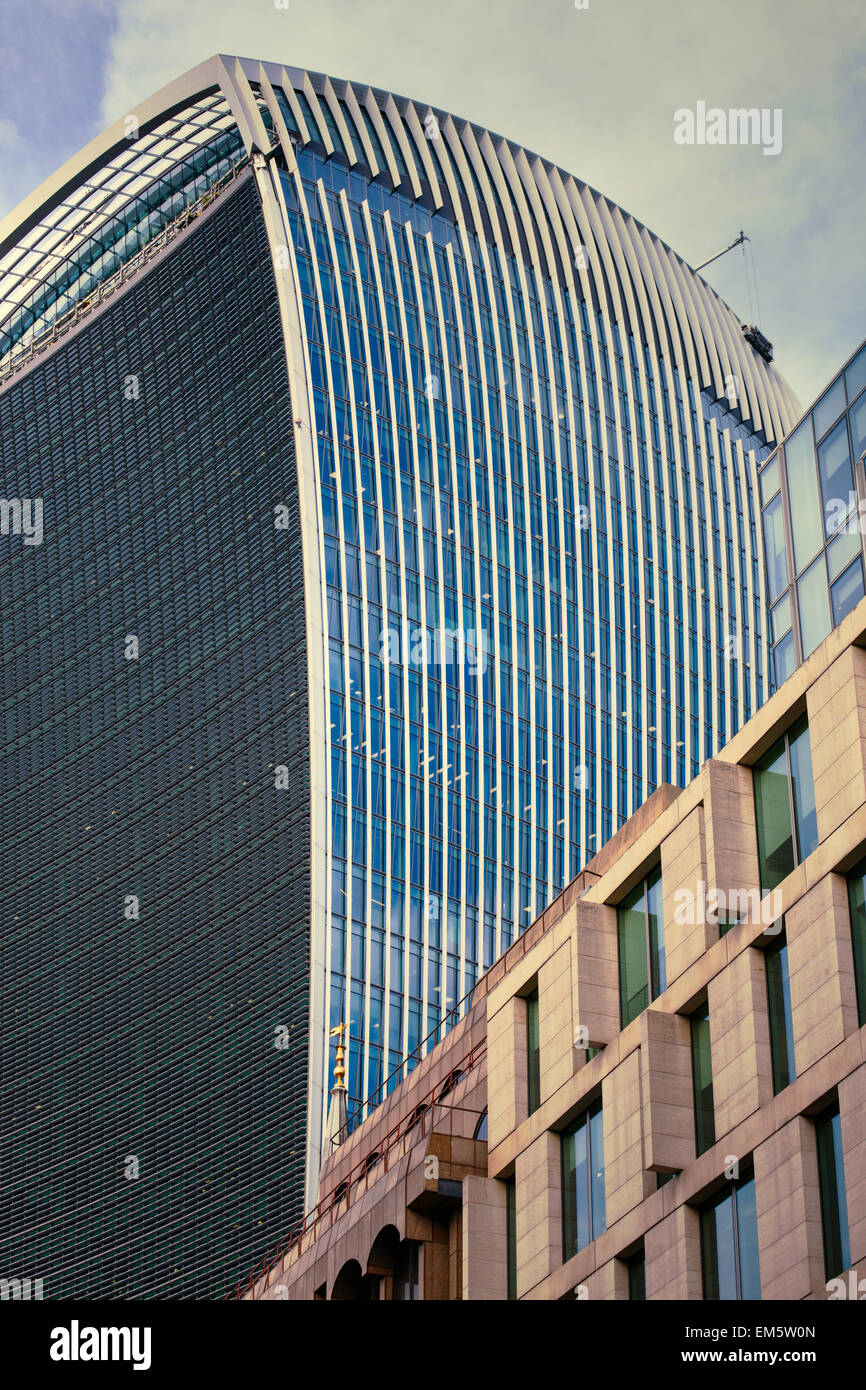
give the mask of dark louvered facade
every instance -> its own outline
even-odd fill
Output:
[[[30,547],[12,533],[2,538],[2,702],[5,752],[2,796],[3,1056],[0,1119],[0,1275],[43,1279],[45,1297],[205,1297],[221,1294],[248,1266],[249,1253],[281,1237],[303,1203],[308,997],[309,841],[304,626],[292,412],[273,273],[256,188],[248,175],[58,349],[11,382],[0,400],[3,495],[44,498],[44,542]]]

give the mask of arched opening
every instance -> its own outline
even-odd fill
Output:
[[[443,1101],[456,1087],[464,1074],[463,1070],[459,1068],[454,1068],[446,1077],[437,1098],[439,1102]]]
[[[399,1232],[392,1224],[381,1229],[374,1241],[369,1254],[367,1264],[367,1278],[370,1282],[370,1298],[374,1300],[392,1300],[394,1296],[394,1274],[398,1263],[401,1240]]]
[[[362,1301],[364,1297],[362,1270],[357,1260],[349,1260],[341,1269],[335,1281],[331,1296],[331,1300],[356,1301]]]
[[[362,1175],[369,1175],[378,1165],[381,1161],[381,1154],[379,1150],[374,1150],[367,1155],[363,1161],[362,1168]]]
[[[431,1109],[431,1104],[428,1100],[417,1104],[410,1113],[405,1126],[404,1133],[408,1134],[413,1129],[421,1122],[424,1117]]]

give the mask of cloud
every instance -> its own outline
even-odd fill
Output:
[[[106,51],[113,29],[115,0],[39,0],[39,4],[0,0],[0,25],[3,33],[2,80],[0,87],[0,126],[6,131],[0,150],[0,218],[9,212],[70,156],[76,153],[101,127],[99,104]]]
[[[861,252],[866,196],[860,172],[865,129],[866,11],[860,0],[836,0],[831,8],[803,0],[730,0],[720,11],[670,0],[589,0],[589,9],[578,9],[572,0],[436,0],[290,0],[286,9],[269,0],[151,0],[121,5],[118,0],[83,0],[62,10],[103,19],[91,106],[101,99],[98,126],[112,121],[188,68],[217,51],[264,58],[352,79],[425,100],[513,139],[561,165],[632,212],[694,265],[723,247],[742,226],[749,235],[758,273],[760,312],[749,304],[742,257],[736,252],[707,268],[707,277],[743,319],[754,316],[775,344],[778,364],[804,402],[812,398],[866,333],[866,268]],[[782,108],[784,149],[775,159],[752,147],[677,146],[673,140],[673,111],[701,100],[711,105]]]

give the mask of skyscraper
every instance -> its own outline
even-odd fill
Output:
[[[217,56],[186,74],[97,138],[0,226],[0,440],[3,462],[3,698],[10,773],[2,797],[7,984],[4,1000],[2,1260],[8,1274],[44,1278],[46,1296],[205,1296],[224,1291],[291,1223],[315,1191],[337,1023],[347,1022],[350,1125],[453,1018],[480,973],[662,781],[684,785],[771,691],[756,470],[797,412],[764,344],[677,255],[622,209],[543,159],[462,119],[366,86],[272,64]]]

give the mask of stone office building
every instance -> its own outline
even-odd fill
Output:
[[[236,1292],[255,1299],[820,1299],[850,1297],[866,1267],[866,602],[862,600],[684,791],[663,785],[480,980],[469,1013],[325,1162],[317,1207],[303,1227]]]

